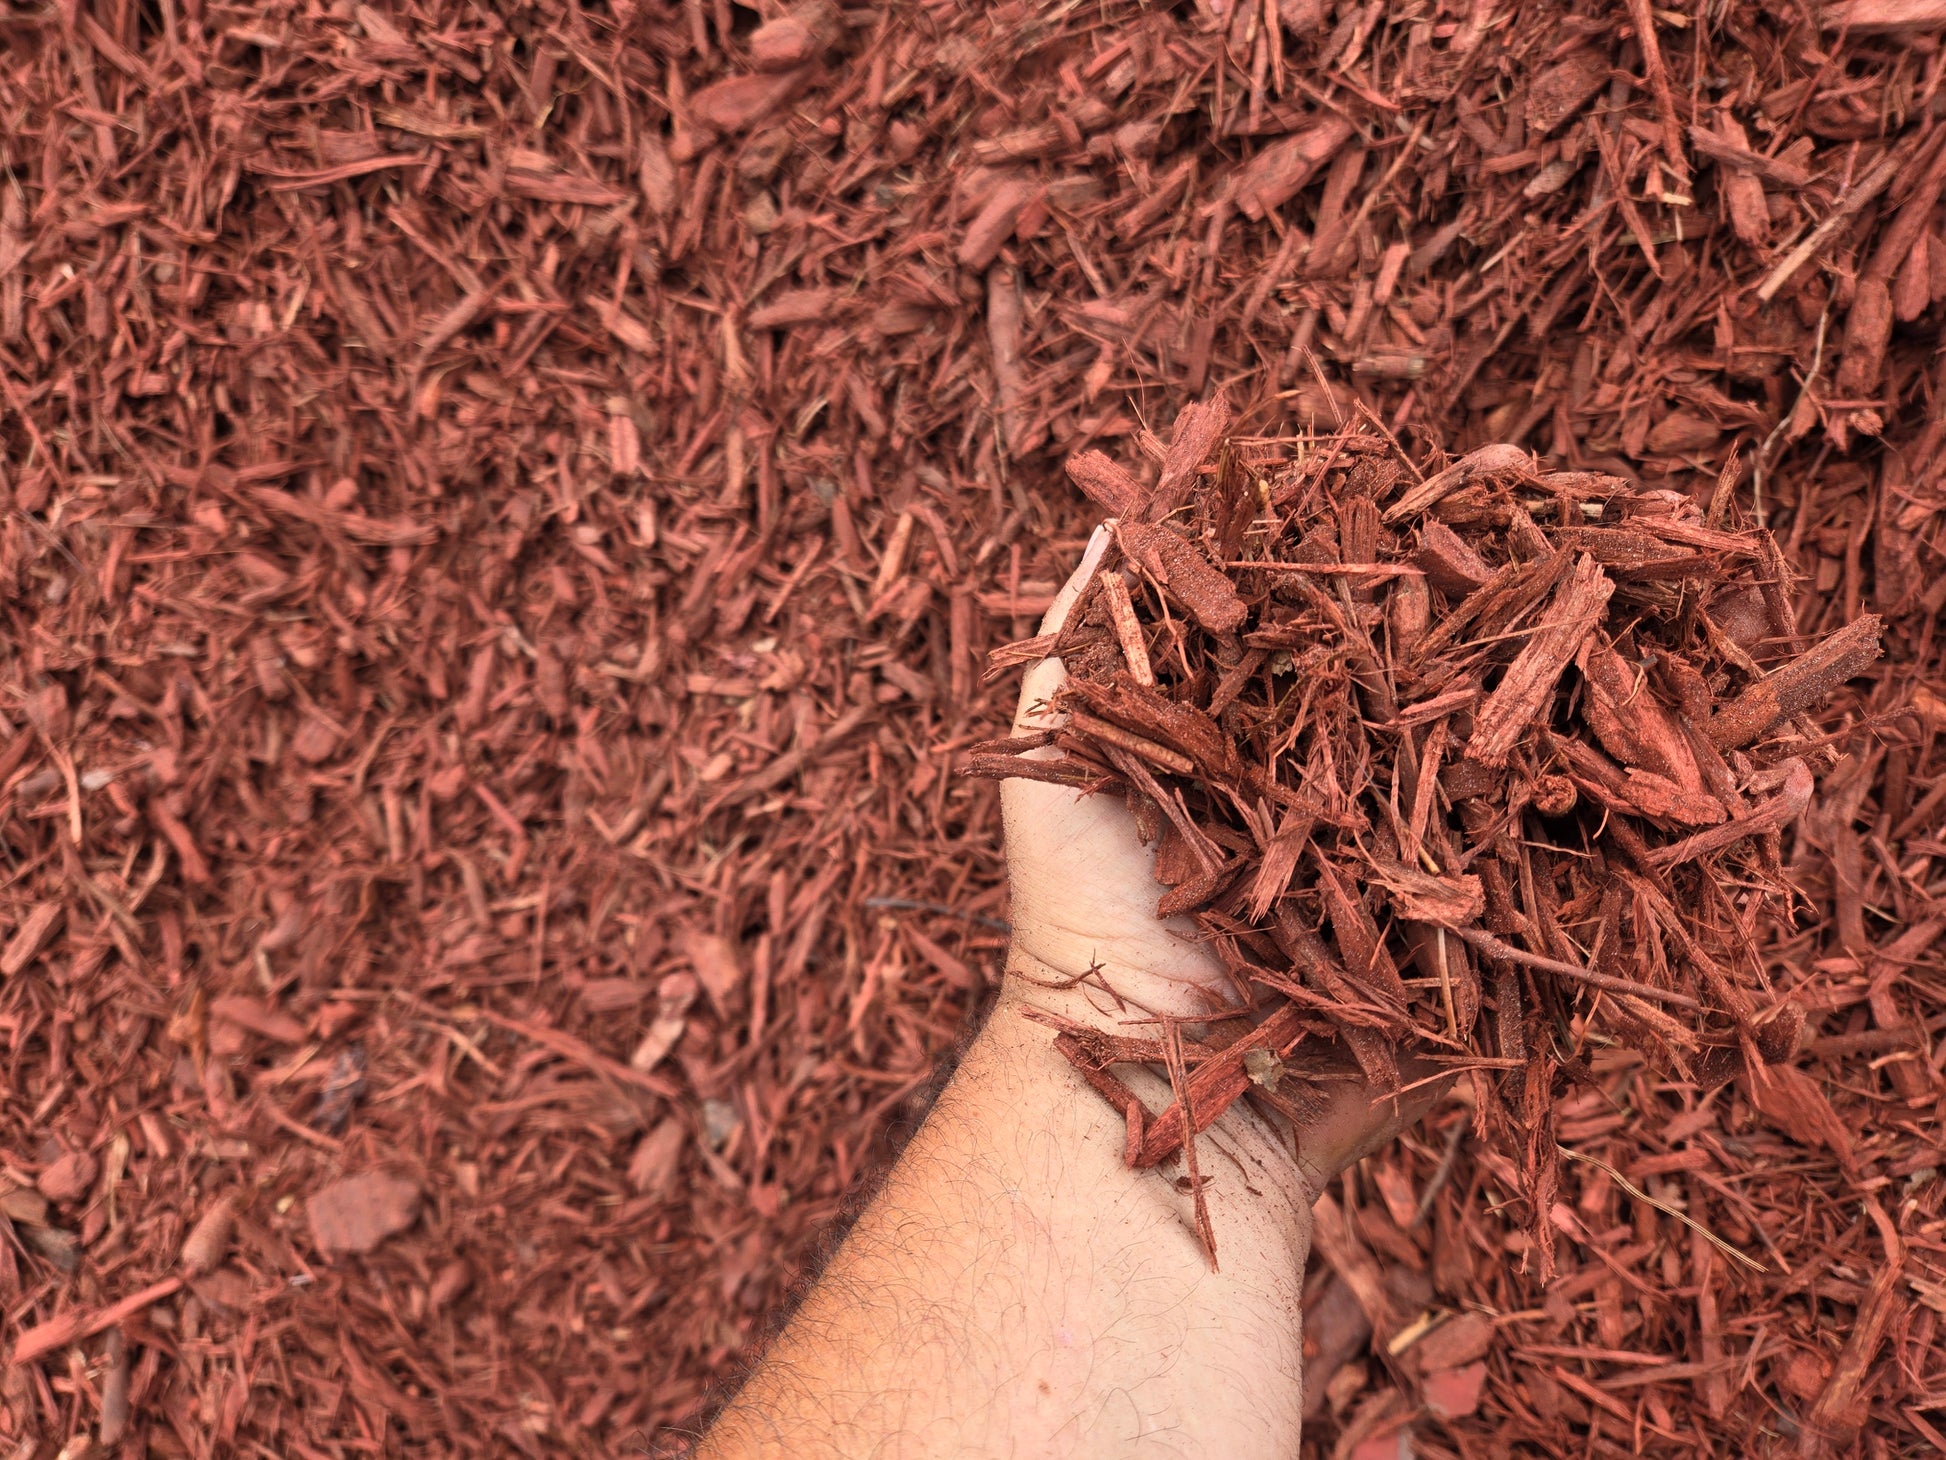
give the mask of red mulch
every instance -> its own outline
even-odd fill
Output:
[[[1941,494],[1946,56],[1925,29],[1883,29],[1892,0],[1838,8],[1447,1],[750,8],[723,0],[516,7],[61,0],[0,15],[0,879],[0,1343],[0,1429],[15,1456],[617,1453],[669,1447],[742,1362],[998,972],[1005,910],[992,788],[951,774],[957,755],[1000,725],[1011,685],[981,683],[985,650],[1028,633],[1091,521],[1059,461],[1084,445],[1124,454],[1178,402],[1225,386],[1253,431],[1331,424],[1363,403],[1417,454],[1501,441],[1707,499],[1738,446],[1734,491],[1788,543],[1803,635],[1882,612],[1887,658],[1821,716],[1844,758],[1783,848],[1804,898],[1767,971],[1809,1011],[1803,1054],[1783,1079],[1700,1094],[1610,1050],[1558,1093],[1560,1274],[1539,1283],[1516,1181],[1452,1106],[1349,1178],[1320,1212],[1313,1332],[1317,1453],[1441,1455],[1927,1450],[1946,1443],[1946,1219],[1941,1219],[1946,1043]]]

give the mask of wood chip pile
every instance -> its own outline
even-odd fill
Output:
[[[1167,440],[1182,402],[1230,401],[1249,432],[1304,439],[1304,462],[1325,462],[1341,420],[1385,423],[1337,462],[1369,472],[1516,445],[1533,470],[1625,481],[1603,501],[1684,497],[1713,532],[1774,531],[1787,570],[1684,543],[1781,596],[1672,629],[1623,605],[1703,598],[1616,564],[1603,629],[1629,675],[1676,709],[1696,688],[1642,664],[1661,633],[1699,644],[1706,690],[1728,710],[1773,668],[1877,614],[1883,655],[1821,707],[1718,751],[1744,804],[1606,744],[1575,685],[1611,685],[1591,649],[1557,681],[1549,733],[1605,762],[1576,767],[1538,733],[1509,748],[1511,810],[1532,760],[1508,904],[1541,906],[1518,884],[1523,840],[1554,864],[1562,935],[1495,929],[1491,852],[1423,876],[1481,878],[1481,927],[1501,944],[1641,985],[1688,992],[1710,1010],[1652,1007],[1731,1045],[1667,1045],[1601,1022],[1633,1011],[1518,968],[1523,1017],[1573,1053],[1535,1096],[1563,1155],[1553,1201],[1463,1080],[1422,1129],[1363,1165],[1320,1210],[1307,1330],[1317,1351],[1308,1447],[1348,1455],[1748,1452],[1831,1441],[1886,1453],[1946,1446],[1946,76],[1936,36],[1910,6],[1362,0],[845,7],[738,0],[64,0],[0,13],[0,1437],[6,1454],[486,1456],[674,1450],[810,1266],[819,1235],[922,1107],[937,1065],[976,1017],[1007,940],[994,785],[953,771],[1006,715],[1011,685],[982,680],[994,647],[1027,639],[1103,511],[1066,479],[1067,457],[1092,450],[1139,469],[1145,430]],[[1465,602],[1435,544],[1423,580],[1239,571],[1237,591],[1392,644],[1366,610],[1422,581],[1447,606]],[[1603,797],[1635,806],[1668,783],[1725,809],[1713,825],[1618,810],[1654,856],[1797,794],[1777,751],[1821,777],[1795,819],[1662,870],[1617,851]],[[1692,988],[1678,928],[1752,995],[1750,1039],[1787,1000],[1805,1013],[1794,1057],[1709,1086],[1711,1048],[1742,1054],[1734,1008]],[[1478,719],[1524,642],[1481,626],[1425,658]],[[1398,822],[1462,844],[1458,710],[1438,773],[1399,784]],[[1376,814],[1360,845],[1415,865],[1396,838],[1390,784],[1340,763],[1337,784]],[[1379,525],[1416,555],[1441,521],[1493,572],[1528,555],[1504,525],[1483,545],[1433,514]],[[1492,477],[1544,535],[1645,530],[1642,517],[1565,524],[1533,484]],[[1358,680],[1316,678],[1371,747],[1401,744]],[[1456,934],[1481,985],[1475,1047],[1497,1050],[1495,965]],[[1693,932],[1655,894],[1721,867]],[[1250,833],[1220,805],[1202,809],[1221,867]],[[1409,1016],[1450,1039],[1442,989],[1410,984]],[[1590,856],[1618,870],[1622,905],[1587,899]],[[1324,497],[1277,507],[1294,554]],[[1641,968],[1631,939],[1653,921],[1669,966]],[[1793,921],[1754,917],[1774,887],[1794,886]],[[1265,446],[1258,474],[1283,480],[1296,446]]]
[[[1166,447],[1153,439],[1152,485],[1097,450],[1070,459],[1067,472],[1113,523],[1113,547],[1060,631],[993,651],[996,667],[1059,656],[1069,678],[1048,704],[1066,724],[984,746],[965,766],[971,775],[1038,780],[1124,798],[1155,858],[1159,917],[1187,917],[1230,975],[1230,998],[1210,1004],[1217,1042],[1188,1046],[1193,1071],[1166,1112],[1149,1112],[1111,1069],[1142,1054],[1141,1041],[1068,1030],[1059,1045],[1130,1121],[1130,1163],[1155,1165],[1244,1095],[1301,1120],[1303,1095],[1279,1088],[1285,1060],[1319,1036],[1350,1055],[1376,1092],[1401,1091],[1400,1054],[1470,1078],[1475,1121],[1519,1159],[1543,1281],[1552,1277],[1559,1168],[1553,1073],[1601,1051],[1642,1050],[1655,1070],[1708,1089],[1794,1056],[1805,1013],[1766,974],[1758,943],[1792,912],[1779,830],[1800,819],[1833,752],[1805,715],[1879,656],[1880,619],[1868,614],[1809,648],[1800,647],[1776,541],[1764,530],[1726,531],[1730,493],[1715,493],[1707,520],[1691,497],[1596,472],[1543,469],[1521,450],[1492,444],[1426,472],[1369,429],[1323,437],[1235,437],[1223,398],[1182,409]],[[1091,971],[1112,996],[1116,969]]]

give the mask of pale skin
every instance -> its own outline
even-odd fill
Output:
[[[1002,784],[1014,938],[1000,1002],[920,1130],[753,1376],[701,1443],[698,1457],[1211,1456],[1240,1460],[1296,1454],[1302,1409],[1300,1302],[1313,1199],[1342,1168],[1395,1131],[1399,1114],[1356,1082],[1339,1083],[1320,1114],[1295,1132],[1238,1102],[1197,1143],[1219,1264],[1203,1250],[1179,1161],[1141,1172],[1124,1165],[1124,1122],[1054,1049],[1052,1031],[1025,1016],[1033,1008],[1117,1032],[1154,1035],[1142,1012],[1193,1019],[1236,999],[1213,956],[1192,940],[1193,925],[1157,921],[1151,860],[1122,801],[1029,781]],[[1027,674],[1016,729],[1048,724],[1041,707],[1065,676],[1057,659]],[[1055,631],[1108,544],[1100,531],[1043,625]],[[1118,1067],[1155,1112],[1169,1102],[1162,1077]],[[1073,983],[1092,968],[1122,997]]]

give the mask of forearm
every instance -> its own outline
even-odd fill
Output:
[[[1189,1198],[1174,1188],[1180,1166],[1133,1173],[1122,1164],[1123,1123],[1053,1050],[1050,1032],[1025,1020],[1013,998],[1004,999],[918,1135],[765,1362],[704,1444],[701,1455],[1125,1455],[1139,1438],[1148,1453],[1225,1454],[1230,1460],[1295,1453],[1299,1419],[1299,1299],[1309,1217],[1289,1155],[1269,1128],[1239,1107],[1202,1139],[1201,1164],[1223,1265],[1213,1272],[1196,1236]]]

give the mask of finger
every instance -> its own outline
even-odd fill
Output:
[[[1065,626],[1068,614],[1106,555],[1113,536],[1114,520],[1110,519],[1095,527],[1087,544],[1081,561],[1057,594],[1043,620],[1040,632],[1044,634],[1057,633]]]
[[[1322,1106],[1298,1126],[1299,1164],[1314,1194],[1322,1190],[1346,1168],[1386,1144],[1403,1129],[1416,1123],[1450,1092],[1456,1077],[1417,1082],[1435,1072],[1423,1062],[1409,1057],[1402,1060],[1402,1072],[1411,1088],[1396,1096],[1387,1096],[1363,1081],[1332,1086]]]
[[[1065,669],[1058,657],[1048,657],[1032,666],[1023,678],[1022,690],[1014,724],[1015,734],[1060,725],[1062,718],[1039,708],[1059,689],[1066,679]],[[1041,623],[1042,635],[1058,633],[1065,625],[1072,609],[1105,557],[1113,538],[1111,521],[1098,526],[1091,535],[1081,562],[1057,594]]]
[[[1184,918],[1158,919],[1155,911],[1159,888],[1153,874],[1153,850],[1142,841],[1135,818],[1120,796],[1085,794],[1077,788],[1010,778],[1001,787],[1015,947],[1066,978],[1096,968],[1139,1008],[1185,1018],[1206,1016],[1226,977],[1222,964],[1197,938],[1197,927]],[[1014,732],[1057,727],[1066,719],[1045,707],[1068,678],[1060,658],[1050,656],[1031,667],[1024,678]],[[1059,633],[1106,558],[1113,540],[1113,520],[1094,531],[1080,564],[1050,605],[1041,632]],[[1053,746],[1027,753],[1037,758],[1058,756]]]

